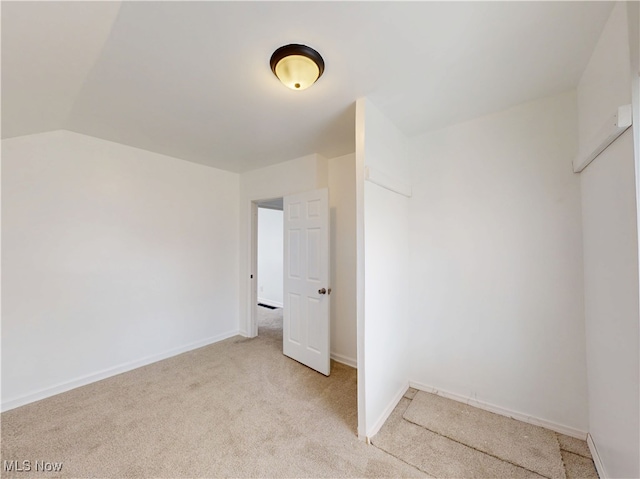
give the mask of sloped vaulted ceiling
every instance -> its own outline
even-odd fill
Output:
[[[120,2],[2,2],[0,6],[2,18],[1,30],[2,92],[2,137],[5,138],[65,128],[73,106],[93,66],[97,61],[108,38],[120,7]]]
[[[2,130],[3,138],[57,129],[70,130],[228,170],[240,172],[316,152],[331,158],[354,150],[354,100],[366,95],[409,136],[575,87],[613,5],[607,2],[424,2],[149,2],[2,2]],[[273,50],[286,43],[306,43],[321,52],[326,62],[326,74],[311,88],[300,93],[285,89],[271,73],[268,61]]]

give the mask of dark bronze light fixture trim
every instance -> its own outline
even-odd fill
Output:
[[[314,49],[305,45],[297,44],[291,44],[280,47],[271,55],[270,66],[273,73],[280,79],[283,84],[292,89],[305,89],[312,85],[323,73],[325,68],[325,64],[321,55]],[[300,80],[297,79],[297,75],[300,75]]]

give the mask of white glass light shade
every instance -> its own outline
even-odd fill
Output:
[[[293,90],[304,90],[313,84],[318,79],[320,72],[317,64],[309,58],[301,55],[290,55],[280,60],[275,67],[275,71],[276,75],[284,85]]]

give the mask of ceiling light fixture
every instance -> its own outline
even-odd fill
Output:
[[[315,50],[305,45],[295,44],[290,44],[279,48],[273,53],[270,61],[270,65],[273,72],[284,85],[293,90],[303,90],[311,86],[324,73],[324,61],[320,54]]]

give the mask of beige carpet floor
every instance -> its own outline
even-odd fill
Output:
[[[118,477],[172,477],[426,477],[423,472],[380,450],[357,439],[357,403],[356,370],[334,362],[330,376],[326,377],[282,355],[281,310],[271,311],[264,309],[257,339],[236,337],[6,412],[2,414],[1,460],[55,461],[64,463],[61,473],[3,472],[2,477]]]
[[[597,474],[586,442],[526,423],[498,415],[435,395],[410,389],[405,395],[372,443],[383,450],[433,476],[444,478],[499,478],[598,479]]]
[[[535,472],[514,453],[498,448],[487,454],[478,443],[472,446],[460,442],[483,436],[482,429],[463,437],[458,422],[451,427],[432,418],[434,401],[424,401],[424,393],[410,389],[370,446],[356,438],[357,404],[356,370],[333,361],[330,377],[324,376],[282,355],[282,310],[260,309],[259,336],[251,339],[236,337],[6,412],[1,415],[1,460],[6,461],[31,461],[31,472],[0,471],[3,478],[47,477],[101,478],[326,477],[431,477],[468,479],[565,477],[569,479],[598,479],[585,442],[554,434],[554,456],[547,466],[534,465]],[[35,461],[62,462],[60,473],[34,471]],[[505,420],[498,416],[496,422],[469,421],[461,428],[496,427]],[[451,414],[446,403],[439,405],[438,414]],[[552,477],[559,461],[564,474]],[[541,450],[548,454],[548,436]]]
[[[436,433],[510,463],[553,479],[565,479],[563,464],[559,444],[553,431],[517,420],[499,415],[433,394],[418,392],[403,415],[404,419]]]
[[[409,399],[403,398],[393,412],[379,433],[373,438],[372,444],[434,476],[440,478],[459,478],[480,479],[493,478],[516,479],[541,479],[542,476],[500,460],[405,420],[402,415],[411,402]]]

